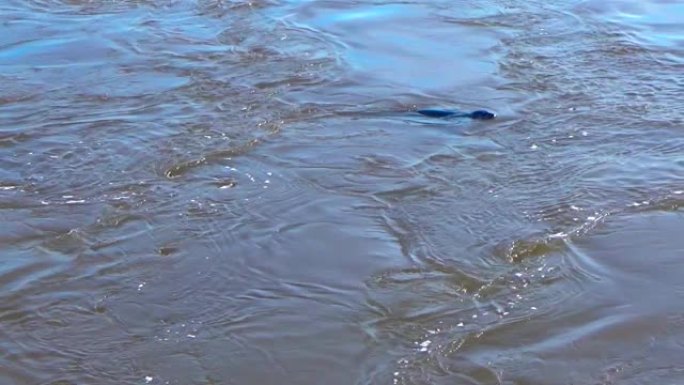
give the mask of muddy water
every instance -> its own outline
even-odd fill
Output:
[[[0,4],[0,245],[0,384],[675,384],[684,379],[684,242],[684,105],[684,6],[667,0],[506,1],[98,1],[6,0]],[[500,115],[492,122],[420,119],[409,111],[423,107],[494,110]]]

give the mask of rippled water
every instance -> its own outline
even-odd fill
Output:
[[[6,0],[0,4],[0,243],[0,384],[676,384],[684,379],[684,259],[684,103],[684,4],[675,0],[459,1],[362,1]],[[495,121],[421,119],[410,112],[423,107],[496,110]]]

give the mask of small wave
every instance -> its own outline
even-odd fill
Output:
[[[181,162],[174,165],[168,168],[164,171],[164,176],[169,179],[176,179],[197,168],[202,166],[214,164],[218,162],[224,162],[230,158],[247,154],[259,143],[259,139],[254,139],[241,146],[222,150],[217,150],[207,154],[197,159]]]

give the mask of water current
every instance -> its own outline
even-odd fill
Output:
[[[187,0],[1,0],[0,11],[0,385],[165,384],[341,384],[681,384],[684,379],[684,3],[676,0],[429,0],[421,1]],[[493,121],[428,119],[410,112],[418,108],[487,109],[498,113]]]

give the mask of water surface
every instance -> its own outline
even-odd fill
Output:
[[[684,109],[684,9],[677,1],[356,1],[77,1],[11,0],[0,3],[0,200],[2,260],[0,267],[0,382],[4,384],[529,384],[675,384],[683,379],[684,326],[682,273]],[[500,115],[493,121],[421,119],[410,111],[427,108],[490,109]]]

